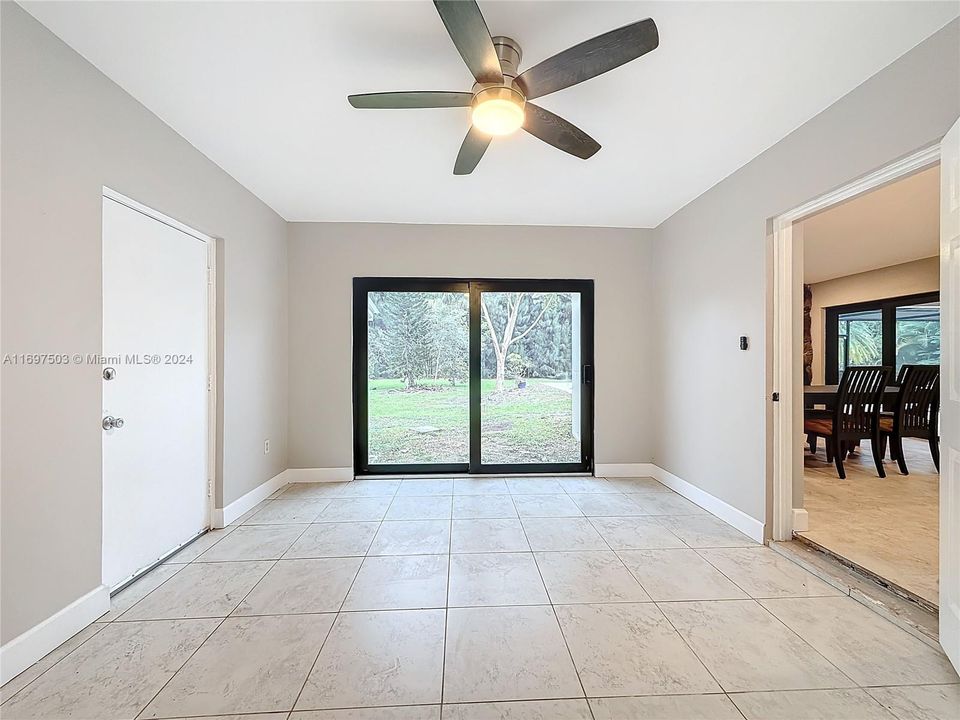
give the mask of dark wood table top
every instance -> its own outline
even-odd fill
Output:
[[[812,385],[808,386],[804,386],[804,398],[806,402],[811,403],[824,404],[832,402],[835,398],[839,389],[839,385]],[[884,397],[885,401],[891,401],[895,399],[899,391],[899,386],[893,386],[887,385],[884,391]]]

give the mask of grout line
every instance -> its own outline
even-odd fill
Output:
[[[592,719],[596,720],[591,704],[586,700],[587,696],[580,673],[567,640],[563,632],[562,625],[560,621],[548,587],[542,576],[542,571],[539,566],[535,553],[533,553],[526,530],[521,521],[520,525],[526,541],[529,548],[546,594],[551,611],[556,622],[558,630],[567,650],[569,659],[578,679],[583,697],[586,703]]]

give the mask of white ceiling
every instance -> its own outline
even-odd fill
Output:
[[[832,208],[803,222],[804,264],[804,283],[814,283],[938,255],[939,249],[940,167],[936,166]]]
[[[430,1],[385,2],[23,2],[25,8],[287,220],[535,224],[653,227],[957,16],[956,2],[480,2],[492,33],[513,36],[524,47],[522,69],[594,35],[648,16],[657,21],[662,44],[651,54],[600,77],[542,99],[542,105],[578,125],[604,145],[593,159],[581,162],[521,132],[495,141],[472,176],[454,177],[451,168],[469,121],[466,109],[379,111],[351,109],[345,99],[350,93],[392,90],[469,90],[472,80]]]

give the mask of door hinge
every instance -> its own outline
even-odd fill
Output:
[[[775,402],[779,402],[780,398],[780,396],[779,392],[773,392],[772,397],[772,401]]]
[[[208,392],[212,391],[213,384],[213,380],[212,375],[208,375],[207,382],[207,390]]]

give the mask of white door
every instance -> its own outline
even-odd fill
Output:
[[[954,666],[960,672],[960,120],[945,136],[941,146],[941,215],[940,219],[941,297],[941,363],[940,564],[939,631],[941,644]]]
[[[207,465],[207,242],[104,196],[103,203],[103,341],[104,369],[113,368],[114,376],[103,381],[103,417],[122,418],[122,426],[103,430],[103,583],[112,588],[136,574],[208,526]]]

